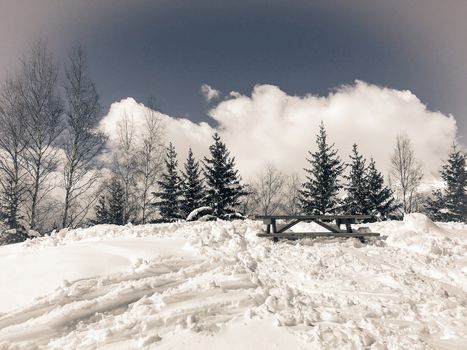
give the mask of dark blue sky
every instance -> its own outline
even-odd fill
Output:
[[[454,114],[459,124],[462,144],[467,144],[467,31],[467,0],[404,0],[382,1],[359,0],[351,1],[241,1],[143,1],[82,1],[78,2],[45,0],[35,2],[0,0],[0,28],[4,27],[2,39],[4,51],[0,51],[0,62],[3,67],[11,67],[23,45],[12,44],[16,35],[25,43],[39,35],[46,36],[58,57],[62,57],[67,47],[78,39],[87,49],[91,71],[98,86],[105,108],[114,101],[131,96],[143,102],[150,96],[154,96],[159,109],[171,115],[187,117],[194,121],[207,120],[208,106],[200,91],[200,86],[206,83],[226,94],[232,90],[248,94],[256,83],[275,84],[290,94],[325,94],[342,84],[352,83],[356,79],[394,88],[412,90],[430,109]],[[18,32],[15,27],[19,22],[28,24]]]

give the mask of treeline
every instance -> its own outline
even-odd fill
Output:
[[[150,207],[158,210],[158,215],[154,216],[150,222],[171,222],[181,219],[186,219],[193,211],[199,210],[191,219],[202,217],[210,219],[219,218],[224,219],[243,218],[239,211],[241,197],[245,195],[244,187],[240,183],[241,179],[235,167],[235,161],[220,138],[218,134],[213,134],[213,143],[209,148],[210,156],[203,159],[203,169],[194,157],[191,149],[189,149],[188,157],[184,165],[184,170],[179,173],[178,168],[177,154],[174,146],[171,142],[166,150],[163,171],[158,175],[157,184],[158,192],[152,192]],[[123,224],[128,221],[124,216],[125,209],[124,188],[118,179],[113,178],[100,196],[95,210],[96,216],[92,223],[99,224]]]
[[[252,182],[249,186],[249,211],[255,211],[265,215],[281,213],[290,215],[303,214],[313,215],[330,214],[353,214],[372,215],[381,220],[397,217],[401,205],[395,200],[393,192],[384,183],[384,177],[377,169],[373,159],[367,162],[359,152],[357,144],[354,144],[348,164],[341,160],[334,145],[328,142],[325,128],[322,122],[316,140],[317,151],[308,153],[305,181],[301,182],[298,175],[286,176],[271,164],[267,164],[264,170]]]
[[[264,215],[281,213],[290,215],[303,214],[324,214],[328,213],[369,214],[379,220],[392,219],[401,219],[405,213],[422,212],[435,221],[451,221],[466,222],[467,215],[466,176],[466,155],[454,144],[448,157],[440,172],[444,183],[442,188],[429,193],[423,192],[421,186],[423,175],[422,166],[417,160],[409,138],[403,134],[397,137],[391,157],[391,163],[387,186],[373,159],[367,160],[359,153],[357,144],[354,144],[348,162],[343,162],[338,156],[338,150],[327,141],[327,135],[323,123],[316,138],[317,151],[309,154],[307,159],[308,167],[304,169],[306,174],[305,181],[301,181],[297,174],[287,176],[271,164],[266,164],[264,170],[253,179],[248,186],[249,191],[245,202],[245,213],[260,213]]]
[[[177,155],[174,145],[170,144],[166,152],[163,171],[158,182],[159,192],[153,194],[156,199],[152,204],[160,212],[156,222],[170,222],[182,219],[226,219],[246,217],[251,214],[286,214],[290,215],[305,214],[352,214],[373,215],[376,220],[399,219],[406,213],[421,211],[438,221],[465,221],[466,204],[465,191],[465,155],[454,146],[447,162],[442,168],[442,177],[447,184],[445,192],[436,189],[431,196],[423,196],[419,190],[422,178],[421,166],[416,159],[409,139],[405,136],[398,136],[391,160],[390,182],[394,188],[385,185],[384,178],[372,158],[368,161],[359,153],[357,144],[354,144],[348,162],[341,161],[336,147],[328,142],[325,128],[322,122],[316,140],[317,150],[308,154],[305,180],[301,181],[297,173],[287,177],[272,164],[266,164],[263,171],[250,181],[242,186],[234,161],[218,134],[213,135],[214,142],[210,148],[210,157],[205,157],[200,164],[194,157],[191,150],[181,172],[178,168]],[[110,203],[121,197],[120,190],[114,192],[111,185],[108,190],[109,200],[106,205],[105,194],[101,196],[96,212],[105,214],[97,217],[95,223],[120,223],[122,219],[114,220]]]
[[[198,162],[190,150],[183,169],[179,171],[174,145],[166,146],[164,122],[150,100],[140,123],[137,129],[131,115],[124,115],[116,127],[116,136],[112,141],[98,128],[101,112],[98,93],[89,73],[84,52],[80,47],[72,48],[65,64],[60,68],[44,44],[38,42],[21,61],[18,71],[3,82],[0,91],[0,242],[14,242],[55,229],[84,226],[99,223],[124,224],[128,223],[169,222],[180,219],[215,218],[229,219],[254,214],[317,214],[336,213],[371,214],[381,219],[396,218],[414,211],[426,212],[433,220],[452,221],[466,221],[466,184],[465,153],[454,146],[441,171],[444,187],[428,195],[420,191],[423,173],[422,167],[416,158],[409,139],[405,135],[398,136],[392,155],[387,186],[373,159],[365,160],[355,144],[347,161],[342,161],[334,144],[328,142],[323,123],[316,138],[316,152],[309,152],[304,180],[297,173],[287,176],[271,164],[266,164],[263,171],[242,184],[232,156],[216,133],[207,157]]]

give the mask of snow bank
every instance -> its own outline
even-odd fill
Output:
[[[413,213],[404,216],[404,220],[400,222],[395,221],[391,222],[386,222],[373,225],[373,228],[388,236],[386,242],[389,246],[396,247],[422,254],[427,254],[431,253],[439,255],[452,255],[454,250],[459,254],[461,248],[456,243],[461,243],[448,229],[441,227],[446,225],[438,226],[423,214]]]
[[[0,348],[107,349],[198,349],[215,348],[238,349],[250,348],[265,349],[425,349],[429,348],[460,349],[467,346],[467,225],[434,224],[423,216],[412,214],[402,221],[367,224],[373,232],[380,232],[388,238],[363,245],[356,239],[308,240],[274,243],[256,236],[263,224],[254,221],[173,223],[169,224],[121,227],[104,225],[82,230],[59,231],[45,237],[0,249],[0,267],[10,273],[0,272],[0,294],[4,297],[26,290],[38,289],[37,293],[26,293],[16,300],[18,307],[0,309]],[[21,270],[16,270],[22,261],[28,261]]]

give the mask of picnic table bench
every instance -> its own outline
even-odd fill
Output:
[[[374,217],[370,215],[254,215],[253,219],[258,220],[262,220],[266,227],[266,232],[260,233],[256,236],[271,238],[276,242],[281,238],[288,239],[297,239],[309,237],[355,237],[364,243],[365,237],[381,235],[378,233],[358,231],[354,232],[351,226],[358,220],[370,219]],[[285,232],[290,228],[302,221],[309,222],[313,222],[326,229],[328,232]],[[284,220],[286,224],[278,225],[277,220]],[[341,225],[345,225],[345,230],[341,230]],[[334,220],[335,224],[332,223]]]

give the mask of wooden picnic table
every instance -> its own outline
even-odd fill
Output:
[[[266,227],[266,233],[258,233],[258,236],[271,238],[276,242],[279,238],[292,239],[297,239],[309,237],[355,237],[364,242],[366,237],[371,236],[380,236],[380,233],[366,232],[358,231],[354,232],[351,225],[360,220],[364,220],[374,218],[370,215],[256,215],[251,218],[258,220],[262,220]],[[314,222],[327,230],[327,232],[285,232],[290,228],[302,221],[307,222]],[[278,225],[277,220],[285,221],[284,225]],[[341,230],[341,225],[345,225],[345,230]],[[335,224],[332,223],[334,220]]]

